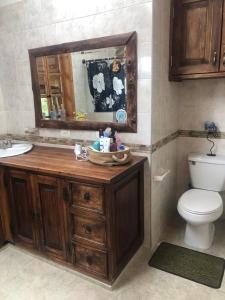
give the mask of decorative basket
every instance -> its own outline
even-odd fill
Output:
[[[88,159],[93,163],[101,165],[110,166],[123,165],[127,163],[131,160],[131,156],[132,156],[129,148],[127,147],[126,146],[125,150],[113,152],[101,152],[94,149],[90,146],[88,148]]]

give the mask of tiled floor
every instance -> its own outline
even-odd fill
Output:
[[[148,267],[149,251],[146,249],[141,249],[125,270],[113,290],[109,290],[88,281],[73,272],[57,266],[16,247],[10,245],[3,248],[0,252],[0,300],[78,300],[109,300],[113,299],[120,300],[168,300],[225,300],[225,278],[222,285],[219,290],[212,289],[170,274]],[[225,221],[220,221],[216,227],[216,235],[214,244],[209,253],[220,256],[225,257]],[[164,240],[183,246],[182,239],[184,224],[179,222],[174,222],[165,234]]]

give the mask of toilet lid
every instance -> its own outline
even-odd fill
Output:
[[[195,214],[209,214],[214,212],[222,208],[223,207],[223,203],[219,193],[211,191],[195,189],[191,189],[183,194],[180,199],[179,201],[179,205],[185,210]]]

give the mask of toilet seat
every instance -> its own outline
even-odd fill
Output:
[[[178,204],[178,208],[179,206],[181,210],[197,215],[207,215],[214,214],[222,210],[223,206],[222,198],[220,197],[219,193],[211,191],[196,189],[191,189],[184,193],[180,198]]]

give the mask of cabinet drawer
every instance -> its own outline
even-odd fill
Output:
[[[73,204],[78,206],[103,212],[103,188],[101,187],[89,185],[83,185],[76,183],[72,183],[72,198]]]
[[[96,273],[105,277],[106,277],[107,273],[107,254],[94,249],[85,247],[77,244],[73,245],[74,249],[73,250],[73,261],[74,265],[92,273]]]
[[[95,220],[87,219],[82,217],[74,216],[74,234],[73,232],[74,237],[78,236],[79,239],[79,237],[88,239],[88,240],[103,244],[105,244],[106,238],[106,231],[105,222],[101,220]]]

